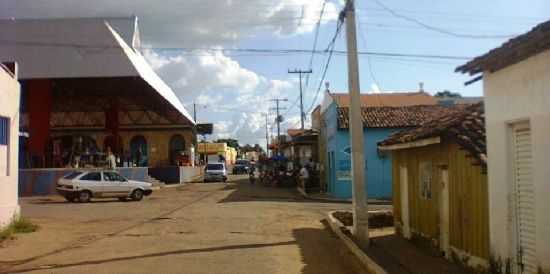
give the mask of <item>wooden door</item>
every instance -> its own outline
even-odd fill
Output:
[[[447,258],[450,254],[449,249],[450,244],[449,243],[450,216],[449,197],[449,180],[448,171],[447,167],[440,167],[440,179],[441,183],[439,204],[440,212],[440,226],[440,248]]]
[[[401,199],[400,203],[401,207],[402,232],[404,237],[408,239],[411,238],[410,224],[409,201],[408,178],[407,166],[400,166],[400,195]]]

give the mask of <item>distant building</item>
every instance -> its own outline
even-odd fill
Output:
[[[17,80],[17,69],[15,63],[4,65],[0,64],[0,91],[1,95],[0,106],[0,230],[6,225],[19,215],[20,209],[18,203],[18,176],[19,118],[20,85]]]
[[[433,243],[448,259],[459,258],[473,267],[487,268],[489,264],[489,214],[486,169],[487,165],[484,110],[482,103],[455,109],[448,114],[427,122],[419,127],[394,133],[387,139],[378,144],[379,150],[392,153],[393,208],[396,230],[400,235],[408,239],[415,238],[423,238],[429,243]]]
[[[491,258],[501,265],[500,273],[505,273],[508,267],[512,273],[532,274],[550,273],[550,143],[550,20],[537,26],[527,33],[519,36],[457,68],[459,72],[476,75],[476,79],[483,79],[486,113],[488,165],[488,183]]]
[[[237,156],[237,152],[235,148],[229,146],[225,143],[198,143],[197,148],[197,152],[199,155],[199,159],[206,162],[216,162],[223,158],[226,164],[234,164]]]

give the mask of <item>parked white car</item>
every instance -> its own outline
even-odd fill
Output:
[[[221,181],[226,182],[227,180],[227,170],[224,163],[208,163],[205,168],[204,181],[204,182],[215,181]]]
[[[92,170],[90,171],[75,171],[58,180],[56,190],[70,202],[80,201],[81,202],[88,202],[93,198],[102,198],[115,197],[121,200],[125,200],[129,198],[135,201],[138,201],[152,193],[151,183],[129,180],[119,174],[113,170]]]

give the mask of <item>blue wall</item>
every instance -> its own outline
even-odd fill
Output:
[[[336,104],[332,103],[323,114],[324,124],[326,126],[327,138],[327,173],[328,191],[333,197],[346,199],[352,197],[352,188],[350,179],[351,163],[351,156],[349,153],[349,130],[337,130],[337,113]],[[391,198],[392,194],[392,175],[391,158],[390,154],[378,155],[377,143],[385,139],[392,133],[402,129],[396,128],[364,128],[364,154],[366,162],[366,170],[367,190],[369,198]]]
[[[58,168],[54,169],[19,169],[19,187],[18,189],[20,197],[31,196],[40,196],[56,194],[57,193],[55,188],[58,180],[65,175],[78,169],[66,168]],[[146,181],[148,172],[148,168],[144,167],[134,167],[132,168],[117,168],[118,172],[125,177],[132,180]]]

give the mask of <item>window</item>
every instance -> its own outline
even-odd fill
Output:
[[[419,182],[420,192],[421,198],[426,199],[431,199],[431,192],[432,170],[432,163],[430,162],[420,162],[419,167]]]
[[[63,177],[65,179],[73,179],[77,177],[83,173],[81,172],[72,172],[68,174]]]
[[[101,181],[101,176],[99,172],[92,172],[87,174],[82,177],[81,176],[81,180],[92,181]]]
[[[223,164],[208,164],[206,169],[209,170],[223,170],[224,168]]]
[[[9,137],[9,118],[5,117],[0,117],[0,145],[8,145]]]
[[[105,181],[119,181],[123,182],[127,180],[126,179],[118,174],[114,172],[104,172]]]

